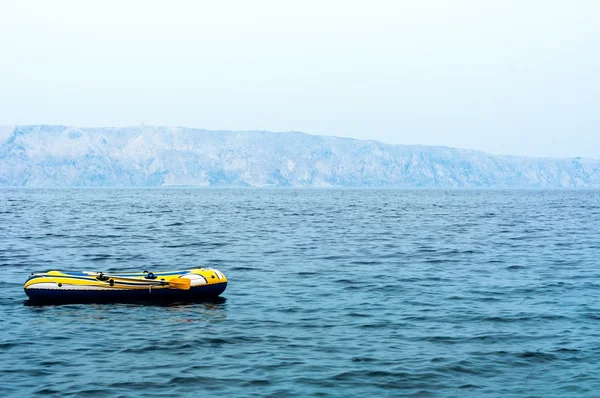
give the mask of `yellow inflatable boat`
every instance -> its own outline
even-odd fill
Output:
[[[52,271],[31,274],[24,286],[25,292],[31,301],[37,303],[74,302],[119,302],[152,301],[190,301],[214,298],[222,294],[227,285],[227,279],[220,271],[210,268],[198,268],[189,270],[161,272],[121,273],[83,272]]]

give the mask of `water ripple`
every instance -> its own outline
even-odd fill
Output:
[[[595,397],[600,389],[600,274],[597,261],[600,256],[600,194],[596,191],[515,191],[220,189],[0,189],[0,265],[5,281],[0,287],[0,307],[4,315],[0,336],[0,373],[6,378],[2,396],[216,396],[239,397],[325,396],[384,396],[457,397],[468,396]],[[129,271],[187,268],[210,265],[225,272],[231,282],[223,298],[199,304],[138,305],[124,304],[38,306],[27,304],[21,286],[29,273],[51,269]]]

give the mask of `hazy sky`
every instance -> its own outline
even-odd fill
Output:
[[[60,124],[82,126],[171,125],[213,129],[290,131],[373,139],[390,143],[438,145],[479,149],[490,152],[542,156],[583,156],[600,158],[600,1],[480,1],[270,1],[46,1],[0,0],[0,124]]]

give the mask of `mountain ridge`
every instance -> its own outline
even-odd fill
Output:
[[[600,188],[600,160],[588,158],[544,158],[509,155],[493,155],[478,150],[436,146],[387,144],[379,141],[316,135],[295,131],[288,132],[212,130],[165,126],[95,127],[76,127],[55,125],[0,126],[0,186],[166,186],[170,185],[223,186],[361,187],[502,188]]]

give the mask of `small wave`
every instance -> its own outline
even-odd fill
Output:
[[[566,348],[560,348],[555,350],[552,352],[557,352],[566,353],[566,352],[573,353],[577,353],[582,351],[578,349]]]
[[[378,359],[371,357],[355,357],[350,360],[353,362],[359,362],[366,363],[370,363],[378,361]]]
[[[368,314],[355,312],[351,312],[347,314],[348,316],[356,318],[356,317],[361,318],[365,318],[372,317],[372,314]]]
[[[225,246],[228,244],[224,242],[191,242],[193,243],[171,244],[167,244],[162,247],[169,248],[177,248],[198,247],[220,247]]]
[[[441,368],[439,368],[439,371],[444,372],[459,373],[471,375],[479,375],[485,373],[485,371],[479,370],[471,364],[470,365],[469,367],[462,365],[452,365]]]
[[[335,279],[334,282],[337,283],[347,285],[363,285],[364,283],[363,281],[351,279],[347,279],[343,278],[345,279]],[[312,275],[313,275],[313,273],[309,274]]]
[[[455,337],[447,336],[427,336],[423,337],[420,337],[416,338],[417,340],[430,342],[447,344],[452,345],[457,343],[463,340],[463,339]]]
[[[348,371],[336,374],[330,379],[337,381],[342,381],[357,380],[373,378],[411,378],[415,376],[415,373],[405,372],[396,372],[376,370],[366,371]]]
[[[257,271],[257,268],[245,266],[233,266],[228,269],[235,271]]]
[[[266,386],[272,384],[272,382],[268,379],[255,379],[244,382],[242,385],[244,387],[255,387]]]
[[[148,344],[143,346],[123,348],[119,353],[134,354],[141,354],[155,352],[167,351],[171,351],[183,353],[188,349],[192,349],[193,345],[186,343],[182,344],[180,343],[175,347],[169,345],[155,344]]]
[[[440,259],[426,259],[422,262],[429,264],[438,264],[448,262],[450,262],[449,259],[444,259],[446,260]]]
[[[535,362],[546,362],[553,361],[557,359],[556,355],[550,353],[546,353],[539,351],[527,351],[519,353],[515,355],[520,358],[525,359],[531,360]]]
[[[477,385],[471,384],[465,384],[457,387],[457,388],[462,389],[480,389],[484,387],[482,387]]]

